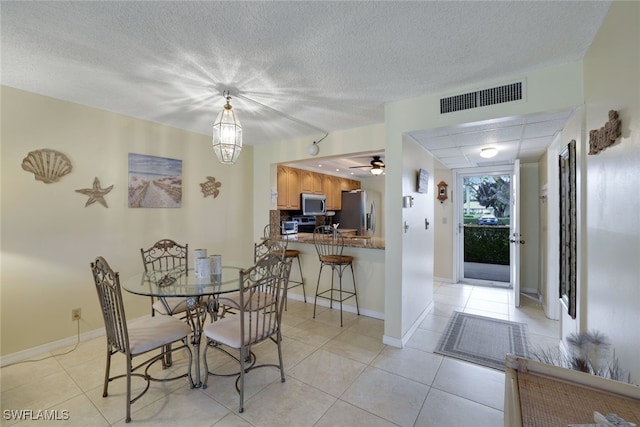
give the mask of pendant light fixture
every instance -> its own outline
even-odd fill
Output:
[[[232,164],[236,163],[242,148],[242,127],[237,117],[230,104],[231,97],[228,90],[223,92],[223,96],[228,101],[215,120],[213,126],[213,138],[212,140],[214,152],[221,164]]]

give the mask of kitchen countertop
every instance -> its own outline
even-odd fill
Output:
[[[344,236],[344,246],[349,247],[373,249],[385,249],[385,242],[384,238],[378,237],[352,236]],[[278,239],[283,240],[287,240],[291,242],[313,244],[313,233],[308,233],[300,232],[296,234],[284,235],[278,235]]]

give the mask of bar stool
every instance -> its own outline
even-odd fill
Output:
[[[322,298],[329,299],[331,310],[333,307],[333,302],[340,302],[340,318],[341,328],[343,325],[342,302],[352,297],[355,298],[357,313],[359,315],[359,310],[355,277],[353,267],[354,256],[343,255],[344,242],[344,238],[338,230],[328,225],[315,227],[313,236],[314,240],[314,244],[320,260],[320,268],[318,278],[314,303],[314,311],[313,318],[315,318],[317,298]],[[332,270],[331,275],[331,287],[327,290],[319,292],[319,288],[322,271],[325,266],[329,266]],[[351,269],[353,284],[353,291],[344,291],[342,285],[342,276],[347,267]],[[334,284],[335,272],[338,276],[338,289]],[[334,292],[338,293],[338,298],[334,297]]]
[[[294,259],[297,261],[300,278],[299,280],[293,280],[289,278],[287,290],[300,286],[302,286],[303,294],[303,298],[305,303],[307,302],[305,289],[304,284],[304,279],[301,266],[300,256],[300,251],[296,249],[292,249],[286,248],[285,253],[285,260],[291,259],[293,264]],[[271,228],[269,224],[267,224],[264,229],[264,239],[273,239],[274,236],[271,235]],[[287,301],[285,301],[285,310],[287,310]]]

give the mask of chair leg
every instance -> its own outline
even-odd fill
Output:
[[[339,294],[340,314],[340,326],[343,327],[343,299],[342,280],[343,266],[338,266],[339,286]]]
[[[172,366],[172,355],[171,344],[170,344],[164,347],[165,354],[165,357],[163,361],[163,368],[167,368],[171,366]]]
[[[281,345],[281,333],[282,332],[278,331],[277,336],[277,345],[279,360],[279,364],[281,376],[281,382],[284,383],[285,381],[284,367],[282,354]]]
[[[331,298],[329,299],[330,303],[330,309],[333,309],[334,293],[334,287],[335,269],[335,265],[331,264],[331,289],[330,296]]]
[[[303,294],[304,302],[306,303],[307,301],[306,296],[306,292],[304,283],[304,279],[302,271],[300,257],[296,255],[296,259],[299,267],[300,278],[301,284],[303,290]],[[285,308],[286,310],[286,305]]]
[[[313,318],[315,319],[316,314],[316,310],[317,300],[319,288],[320,280],[322,272],[324,265],[324,263],[321,263],[317,281],[316,292],[315,291],[314,305]]]
[[[240,367],[239,390],[239,411],[241,414],[244,410],[244,387],[245,365],[245,354],[244,356],[245,349],[243,345],[240,350]]]
[[[203,390],[207,388],[207,385],[209,373],[207,359],[207,351],[209,346],[208,343],[208,338],[205,337],[205,346],[203,354],[204,372],[204,376],[205,376],[204,380],[201,385],[201,386]],[[199,377],[197,380],[200,381]]]
[[[127,361],[126,384],[126,417],[125,422],[128,423],[131,421],[131,384],[132,362],[131,355],[127,355]]]
[[[354,272],[353,268],[353,264],[349,264],[351,269],[353,282],[354,291],[354,295],[356,303],[357,314],[360,315],[359,310],[358,299],[357,294],[357,290],[356,285]]]
[[[103,397],[107,397],[108,395],[108,388],[110,372],[111,358],[112,353],[109,347],[107,347],[107,356],[106,361],[105,376],[103,388]]]

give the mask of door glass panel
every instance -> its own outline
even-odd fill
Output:
[[[510,188],[511,178],[510,174],[477,174],[463,177],[462,203],[463,207],[463,278],[489,282],[494,285],[510,287],[510,249],[509,245],[510,205]]]

